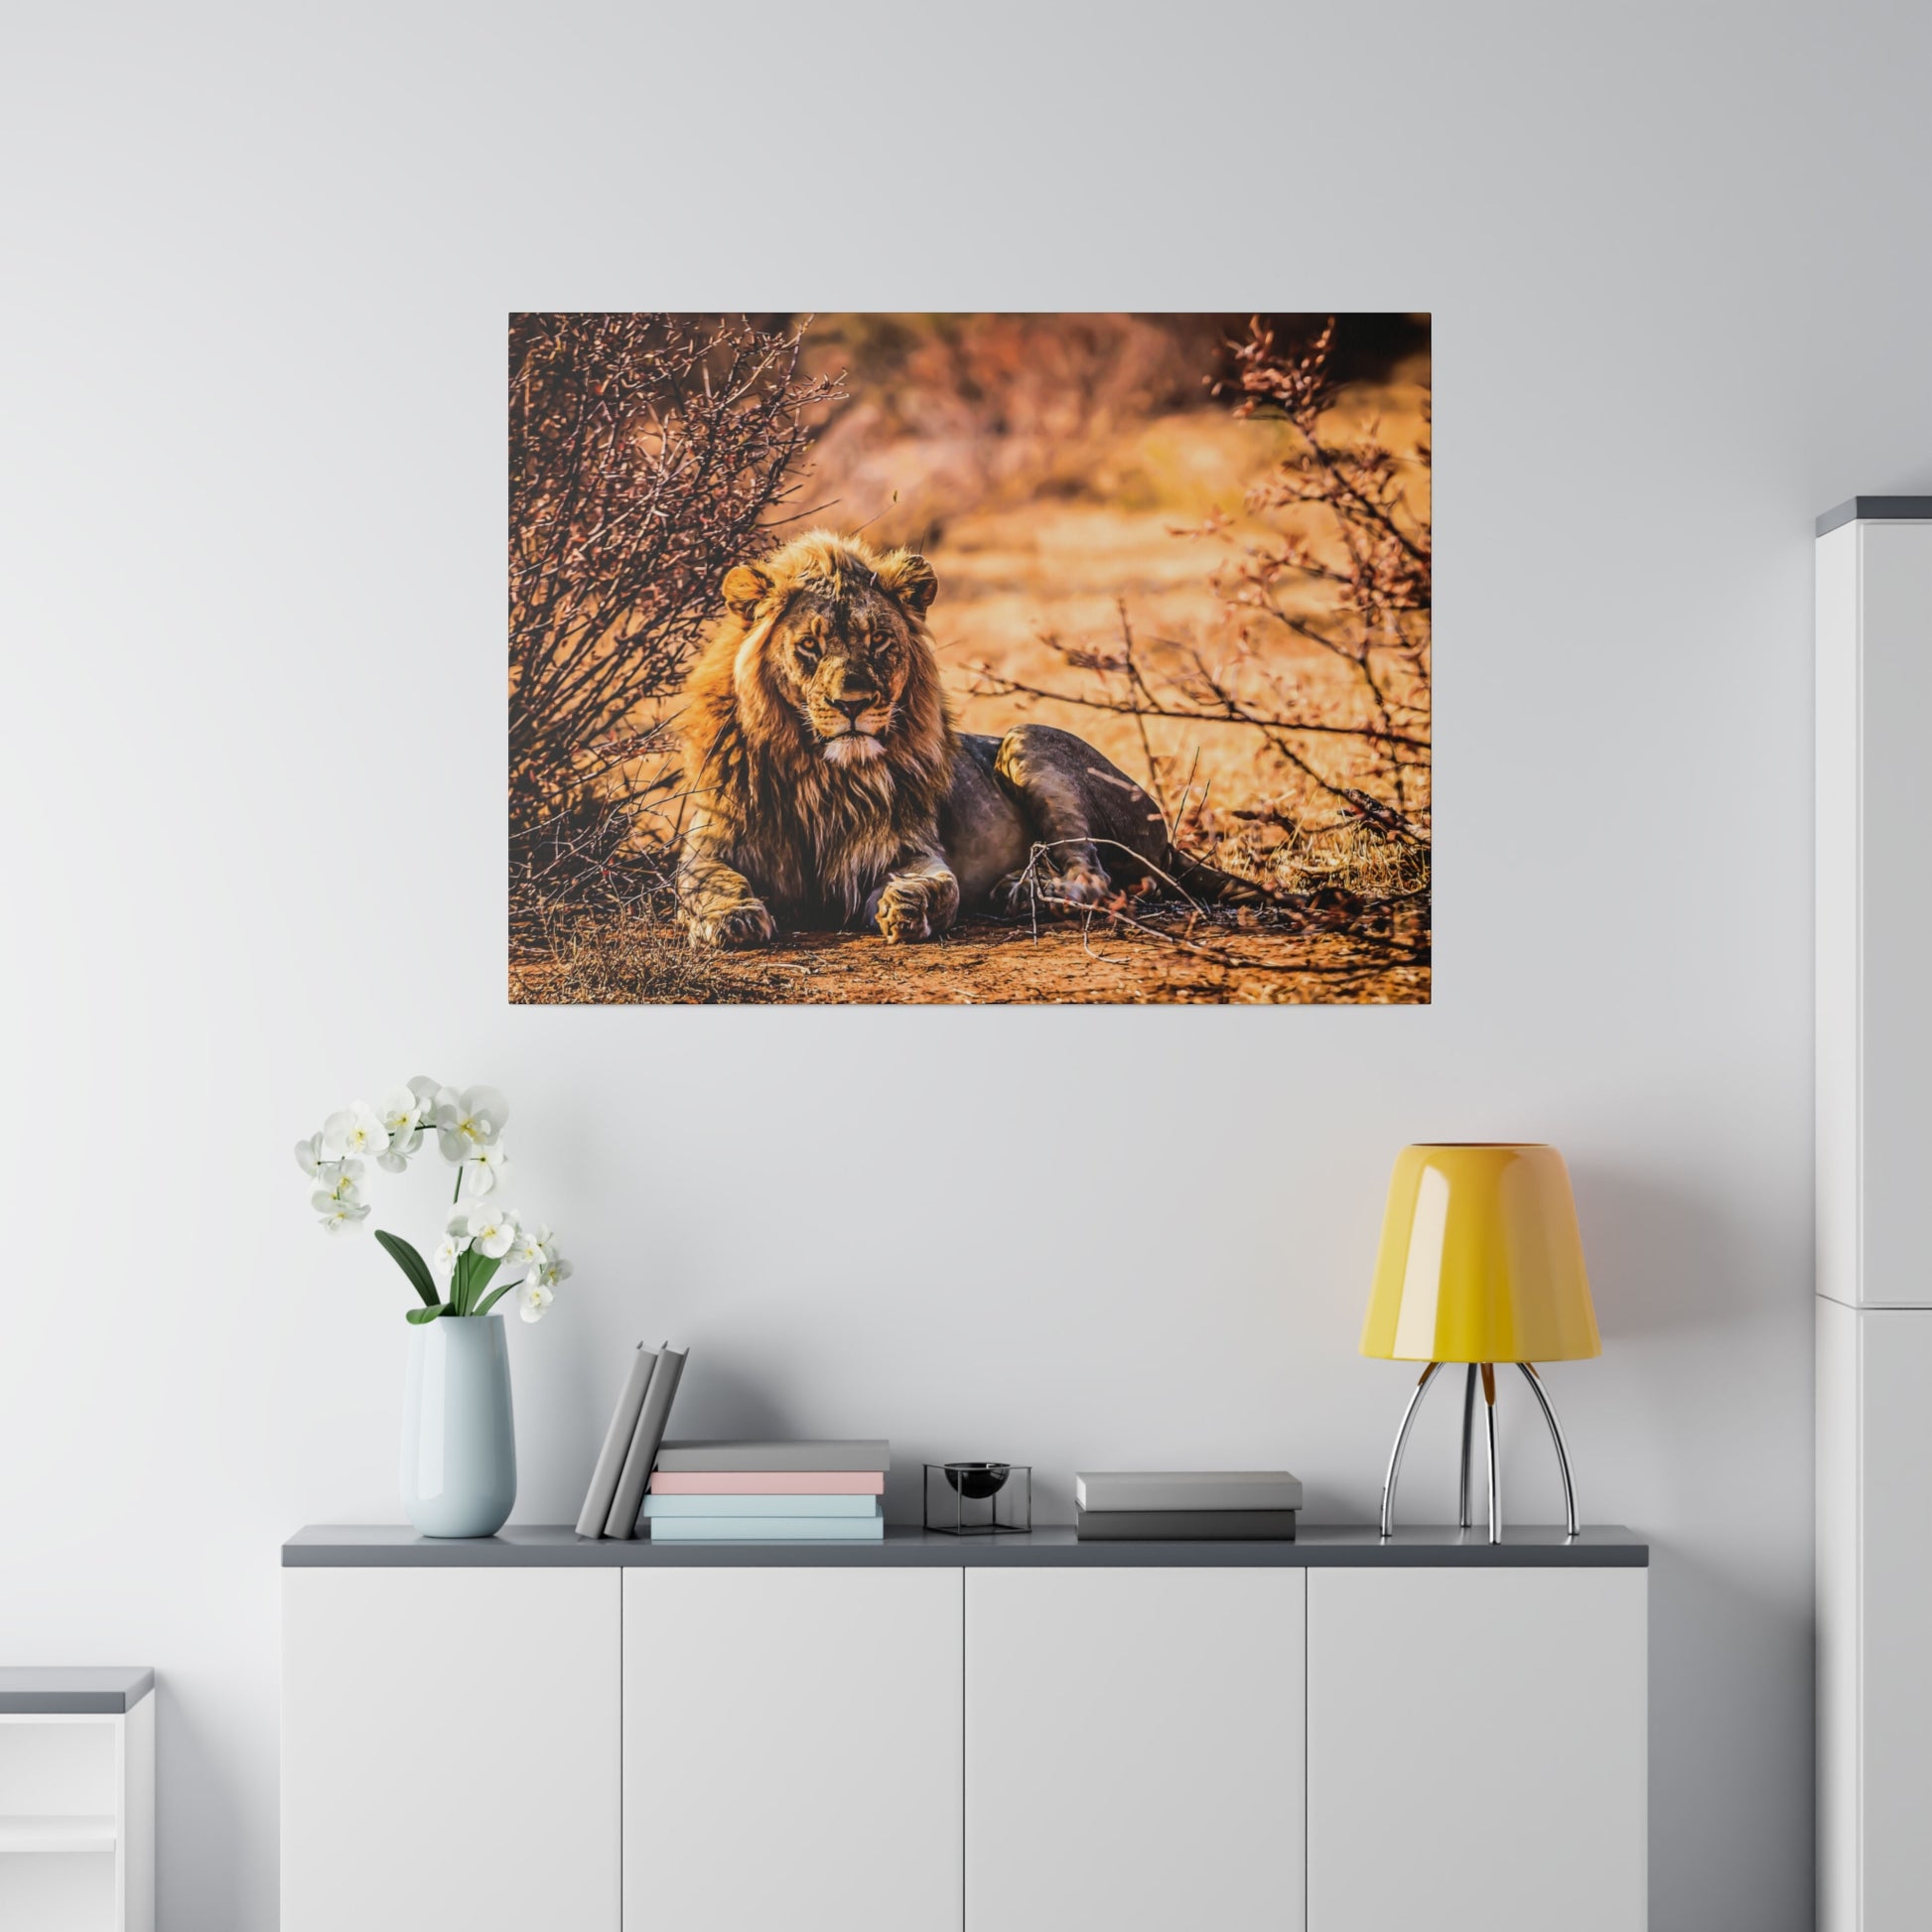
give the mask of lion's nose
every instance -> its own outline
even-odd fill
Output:
[[[871,695],[857,696],[844,695],[833,701],[834,707],[851,721],[856,722],[860,715],[871,708],[876,701]]]

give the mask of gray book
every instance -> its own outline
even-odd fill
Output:
[[[604,1533],[657,1355],[639,1342],[617,1404],[575,1528],[579,1537],[598,1538]]]
[[[890,1443],[883,1440],[759,1442],[711,1440],[666,1442],[662,1445],[655,1466],[662,1473],[825,1472],[886,1472],[891,1466]]]
[[[621,1540],[634,1538],[648,1478],[659,1449],[688,1350],[671,1349],[667,1343],[658,1353],[621,1474],[606,1527],[606,1535]]]
[[[1284,1470],[1226,1471],[1104,1472],[1074,1475],[1075,1502],[1082,1508],[1101,1510],[1254,1509],[1291,1510],[1302,1508],[1304,1498],[1302,1481]]]
[[[1077,1511],[1077,1540],[1154,1541],[1192,1541],[1295,1540],[1296,1516],[1295,1510],[1243,1509],[1239,1510],[1086,1510]]]

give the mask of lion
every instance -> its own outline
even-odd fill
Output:
[[[955,730],[925,622],[938,583],[923,556],[818,530],[725,574],[725,614],[689,678],[684,726],[688,787],[698,803],[679,869],[679,912],[694,946],[749,947],[770,942],[779,931],[872,926],[891,944],[915,943],[945,934],[962,911],[1071,910],[1153,882],[1202,897],[1260,898],[1261,892],[1175,852],[1152,798],[1077,735],[1030,723],[996,737]]]

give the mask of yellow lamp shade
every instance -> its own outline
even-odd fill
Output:
[[[1391,1183],[1361,1353],[1372,1357],[1439,1362],[1540,1362],[1596,1356],[1601,1351],[1568,1173],[1557,1149],[1539,1145],[1442,1144],[1408,1147],[1398,1158]]]

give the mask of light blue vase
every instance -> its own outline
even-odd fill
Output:
[[[500,1529],[513,1507],[517,1484],[506,1334],[501,1316],[443,1317],[410,1329],[400,1472],[402,1501],[409,1520],[426,1536],[456,1538],[490,1536]]]

